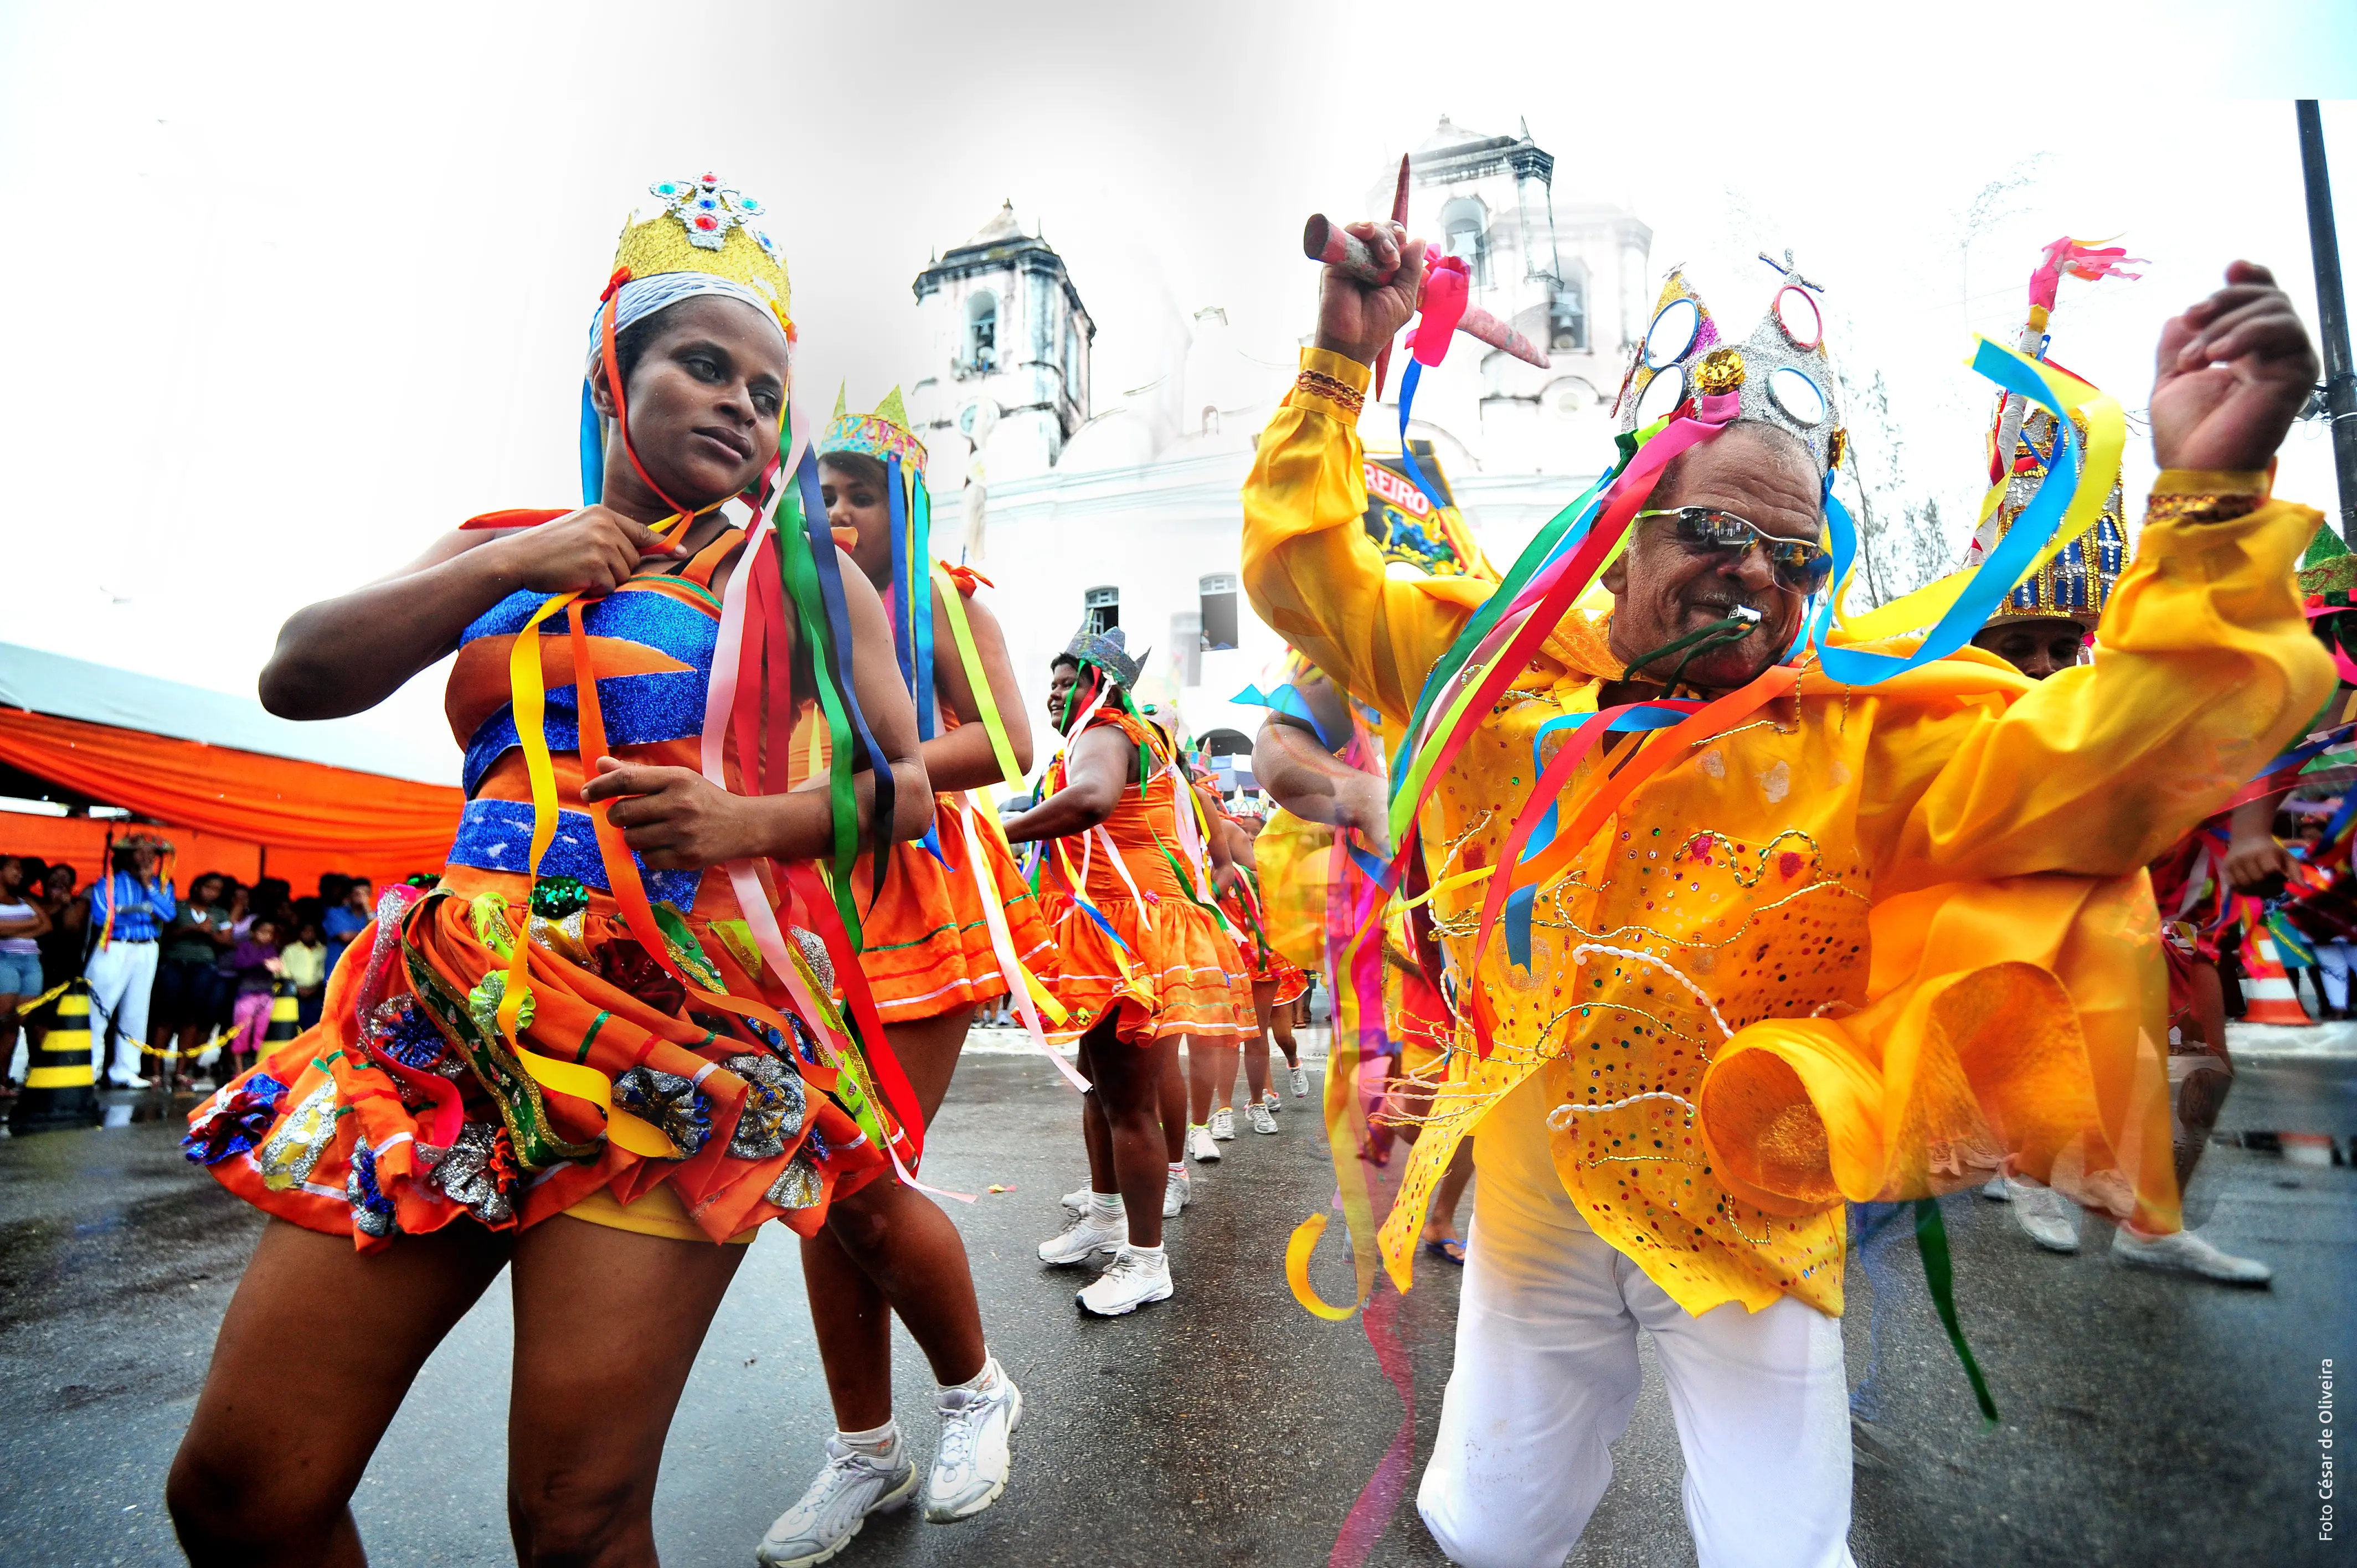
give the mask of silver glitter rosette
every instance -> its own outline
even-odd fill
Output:
[[[351,1209],[351,1221],[358,1231],[372,1238],[385,1238],[400,1232],[394,1203],[382,1191],[377,1180],[374,1151],[364,1142],[356,1145],[346,1184],[346,1196]]]
[[[575,909],[554,918],[535,911],[530,914],[527,923],[528,940],[577,967],[595,971],[596,964],[586,944],[586,909]]]
[[[689,1079],[640,1065],[630,1068],[614,1081],[614,1102],[661,1130],[680,1152],[676,1157],[685,1159],[700,1153],[711,1131],[708,1099]]]
[[[499,1129],[486,1122],[467,1122],[453,1144],[439,1155],[426,1179],[452,1199],[471,1210],[487,1225],[501,1226],[514,1219],[514,1209],[509,1195],[500,1183],[494,1155]]]
[[[727,1058],[724,1068],[746,1080],[749,1090],[727,1151],[733,1158],[759,1161],[779,1155],[802,1131],[807,1110],[805,1091],[800,1077],[769,1055],[746,1054]]]
[[[765,1194],[768,1201],[785,1208],[809,1208],[821,1202],[824,1195],[823,1181],[815,1165],[806,1155],[798,1154],[787,1165]]]

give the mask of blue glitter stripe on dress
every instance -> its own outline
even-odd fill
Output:
[[[685,671],[601,678],[597,684],[609,746],[639,746],[700,736],[709,680],[702,671]],[[511,706],[504,704],[479,726],[468,746],[461,779],[470,798],[491,766],[519,741]],[[548,690],[544,730],[551,753],[578,753],[577,693],[571,685]]]
[[[468,802],[447,861],[451,865],[528,875],[533,814],[530,802],[478,799]],[[561,810],[555,836],[539,868],[541,876],[572,876],[592,889],[611,892],[590,818],[584,812]],[[649,898],[670,904],[683,913],[691,912],[703,873],[698,870],[650,871],[634,853]]]

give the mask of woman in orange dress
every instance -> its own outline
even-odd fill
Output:
[[[187,1154],[271,1217],[231,1307],[167,1491],[181,1544],[195,1564],[361,1563],[349,1498],[423,1361],[503,1269],[511,1275],[515,1339],[507,1498],[519,1561],[654,1563],[651,1500],[673,1409],[746,1240],[774,1217],[808,1234],[842,1206],[895,1218],[913,1196],[891,1179],[896,1151],[918,1152],[840,1017],[826,1002],[828,952],[850,950],[812,861],[835,846],[837,831],[920,832],[928,793],[880,604],[796,506],[778,459],[790,368],[785,273],[745,199],[710,177],[654,186],[665,210],[629,229],[590,337],[581,510],[493,514],[441,539],[408,568],[292,618],[260,682],[264,703],[285,717],[327,718],[364,710],[453,652],[447,701],[468,796],[437,888],[392,887],[328,982],[322,1020],[197,1108]],[[733,705],[737,673],[782,721],[822,692],[860,737],[823,792],[759,794],[761,717]],[[754,551],[718,508],[756,491],[778,538]],[[785,575],[800,614],[746,618]]]
[[[936,792],[923,838],[892,843],[879,889],[872,852],[861,854],[851,881],[862,908],[861,968],[891,1050],[908,1074],[922,1122],[930,1126],[946,1093],[976,1008],[1042,960],[1050,944],[1036,902],[999,834],[986,787],[1006,778],[1018,785],[1031,760],[1031,735],[996,618],[973,596],[982,578],[931,561],[923,446],[909,429],[897,390],[870,415],[837,413],[818,442],[821,491],[836,542],[884,600],[902,682],[917,707],[921,757]],[[857,1262],[835,1225],[802,1240],[803,1276],[837,1427],[818,1476],[764,1541],[765,1561],[811,1562],[846,1543],[868,1514],[906,1502],[915,1481],[892,1408],[891,1316],[897,1312],[933,1369],[942,1433],[924,1498],[927,1519],[946,1523],[985,1509],[1006,1488],[1022,1394],[987,1350],[966,1252],[953,1223],[928,1203],[913,1222],[866,1239]]]
[[[1091,1084],[1083,1116],[1091,1174],[1089,1206],[1039,1251],[1043,1262],[1077,1265],[1103,1250],[1115,1252],[1114,1264],[1077,1295],[1083,1309],[1112,1316],[1173,1294],[1161,1233],[1168,1174],[1160,1104],[1162,1080],[1183,1036],[1218,1036],[1232,1031],[1232,998],[1221,950],[1232,946],[1180,880],[1199,849],[1179,815],[1185,784],[1161,730],[1140,716],[1129,693],[1140,670],[1116,629],[1078,635],[1059,662],[1060,726],[1071,739],[1049,770],[1042,803],[1005,824],[1011,842],[1049,841],[1040,888],[1058,950],[1043,979],[1069,1013],[1064,1035],[1079,1035],[1081,1069]]]

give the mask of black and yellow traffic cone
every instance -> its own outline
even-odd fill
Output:
[[[29,1057],[27,1080],[10,1112],[9,1126],[16,1133],[95,1124],[101,1116],[92,1068],[89,993],[86,983],[77,977],[58,1000],[51,1026]]]

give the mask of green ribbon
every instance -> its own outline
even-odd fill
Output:
[[[856,950],[862,940],[858,912],[852,894],[853,874],[858,853],[857,814],[853,779],[854,749],[847,711],[829,672],[827,620],[798,489],[788,482],[780,501],[778,525],[772,530],[783,582],[794,604],[801,650],[808,660],[830,739],[829,787],[834,847],[828,884],[852,947]]]
[[[1961,1328],[1953,1290],[1953,1262],[1943,1216],[1936,1198],[1914,1199],[1916,1232],[1931,1296],[1952,1345],[1966,1374],[1986,1424],[1994,1427],[2000,1419],[1986,1382]]]

